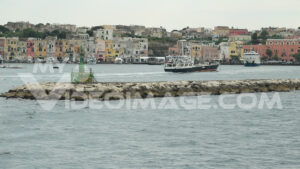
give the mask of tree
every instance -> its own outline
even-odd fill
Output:
[[[0,32],[4,33],[5,34],[11,31],[5,27],[1,25],[0,26]]]
[[[63,31],[59,33],[58,36],[59,39],[66,39],[67,33],[64,31]]]
[[[99,29],[105,29],[101,26],[95,26],[91,28],[91,32],[92,31]]]
[[[55,36],[58,37],[60,33],[60,31],[59,30],[55,30],[50,33],[51,36]]]
[[[38,37],[38,32],[37,32],[30,28],[26,29],[24,29],[21,35],[21,37],[25,38],[32,37]]]
[[[43,23],[40,23],[34,26],[37,28],[41,28],[40,27],[44,26]]]
[[[93,31],[92,30],[88,30],[87,32],[91,38],[92,35],[93,37]]]
[[[252,36],[252,38],[251,43],[255,45],[259,43],[258,37],[257,33],[253,33]]]
[[[260,38],[264,40],[266,40],[268,38],[269,34],[267,30],[263,30],[261,33]]]
[[[266,51],[266,55],[270,57],[268,58],[271,58],[273,54],[272,50],[268,49]]]
[[[277,54],[272,58],[277,61],[279,60],[279,58]]]

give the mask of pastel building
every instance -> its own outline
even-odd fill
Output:
[[[245,51],[249,51],[253,50],[259,53],[261,57],[269,60],[273,60],[273,58],[278,57],[279,60],[286,61],[293,61],[296,59],[292,56],[300,52],[300,39],[268,39],[266,43],[266,45],[245,45],[244,48]],[[272,55],[271,57],[267,55],[267,51],[268,49],[272,51]]]
[[[200,44],[192,44],[191,47],[191,55],[194,60],[196,59],[197,60],[201,60],[202,58],[201,59],[202,53],[202,45]]]
[[[16,60],[20,61],[24,61],[26,59],[27,45],[27,40],[25,39],[19,39],[18,43],[17,44],[17,51]]]
[[[101,39],[98,39],[98,37],[95,41],[95,58],[100,62],[105,62],[105,51],[106,53],[105,48],[105,41]]]
[[[61,61],[65,59],[66,56],[67,58],[67,46],[68,40],[62,39],[58,40],[56,40],[55,45],[55,55],[58,60]]]
[[[168,51],[169,56],[178,56],[179,55],[179,51],[178,44],[174,45],[174,46],[169,48]]]
[[[16,60],[17,58],[17,49],[19,38],[15,37],[11,37],[13,38],[6,38],[4,48],[4,52],[5,60],[10,60],[8,61]]]
[[[95,31],[94,32],[95,37],[103,40],[113,40],[113,34],[114,30],[109,28],[105,29],[99,29]]]
[[[56,43],[57,37],[47,37],[46,40],[47,44],[47,48],[46,53],[47,51],[47,57],[50,57],[55,58],[56,56]]]
[[[228,36],[239,35],[247,35],[248,34],[248,30],[246,29],[235,29],[233,28],[229,30],[229,32]]]
[[[206,62],[210,62],[214,60],[219,60],[220,50],[219,51],[219,46],[214,44],[208,44],[206,45],[202,45],[201,50],[201,59],[199,59]]]
[[[113,41],[105,41],[105,61],[109,63],[113,63],[115,60],[116,56],[115,51],[113,47],[114,44]]]
[[[220,46],[220,51],[219,60],[228,60],[226,61],[230,60],[229,50],[230,42],[222,42],[218,45]]]
[[[240,60],[243,60],[244,51],[243,46],[243,42],[239,41],[235,41],[237,42],[231,42],[229,46],[229,54],[230,58],[235,57],[240,58]]]
[[[26,60],[33,60],[35,57],[35,43],[36,39],[34,38],[28,38],[27,43],[26,56]]]
[[[0,58],[5,59],[4,57],[5,51],[4,50],[5,44],[5,40],[7,40],[3,37],[0,37],[0,55],[1,57]]]
[[[216,26],[213,31],[213,33],[215,36],[222,37],[226,37],[230,32],[230,30],[228,26]]]
[[[45,59],[47,56],[47,51],[46,53],[47,47],[47,42],[46,40],[38,39],[37,41],[36,39],[35,46],[35,56],[41,59]]]
[[[250,39],[252,39],[250,35],[233,35],[229,36],[229,42],[233,42],[237,41],[248,42],[252,40]]]

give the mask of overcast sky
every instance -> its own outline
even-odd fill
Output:
[[[91,26],[109,24],[113,25],[117,24],[132,25],[144,25],[148,27],[156,27],[163,26],[169,30],[180,29],[187,26],[192,27],[208,27],[212,28],[218,25],[232,26],[241,28],[256,29],[268,26],[275,26],[295,28],[300,27],[300,0],[0,0],[0,24],[4,24],[10,21],[29,21],[34,24],[41,23],[66,23],[75,24],[78,26]]]

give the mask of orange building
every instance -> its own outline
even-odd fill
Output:
[[[300,39],[268,39],[266,43],[266,45],[244,45],[244,51],[247,52],[251,50],[253,50],[259,53],[262,58],[266,58],[270,60],[273,60],[271,59],[276,56],[280,59],[278,60],[287,61],[295,61],[295,58],[292,56],[300,52]],[[272,58],[270,58],[267,54],[267,49],[270,49],[272,52]]]

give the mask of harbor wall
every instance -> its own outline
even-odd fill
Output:
[[[163,97],[168,96],[173,97],[186,96],[209,95],[234,94],[245,93],[268,92],[286,92],[296,90],[300,90],[300,79],[278,79],[274,80],[234,80],[212,81],[186,81],[164,82],[119,82],[82,84],[62,83],[47,83],[31,84],[20,86],[13,88],[7,92],[0,95],[0,97],[11,98],[31,99],[36,100],[49,100],[53,99],[66,100],[85,100],[89,99],[106,100],[133,99],[131,98],[144,98]]]

